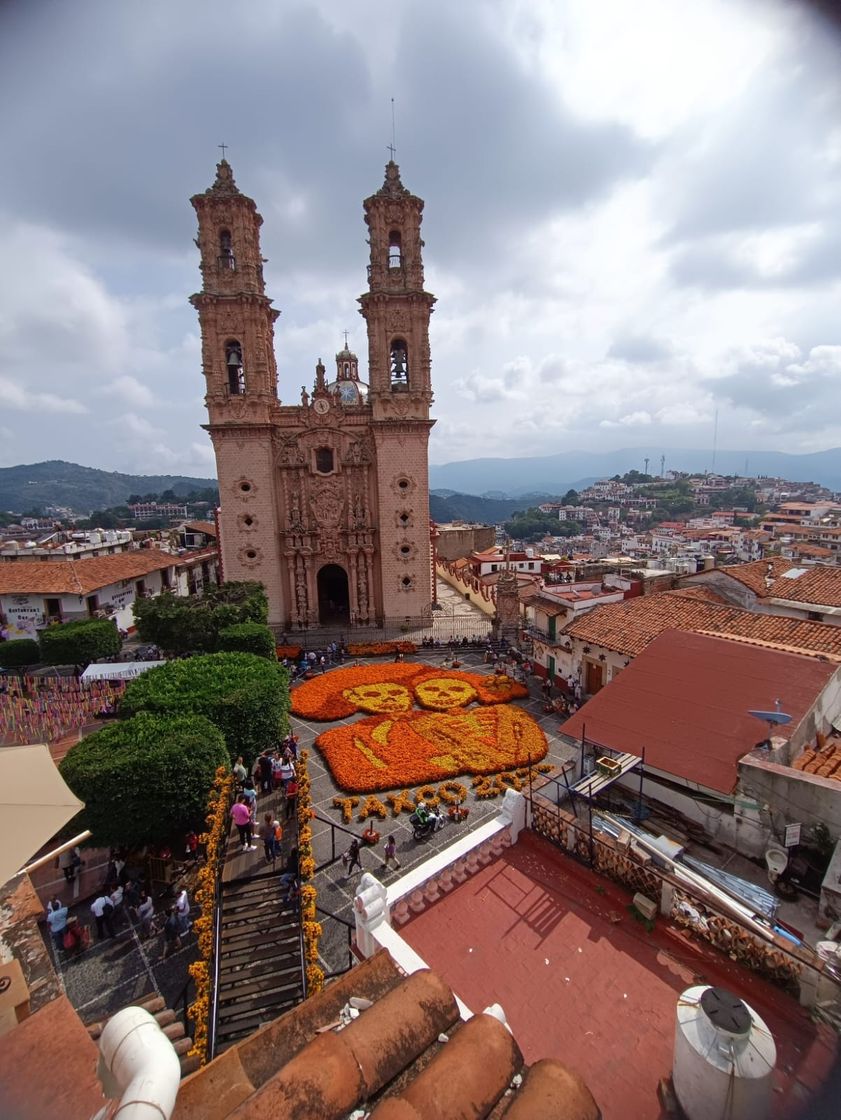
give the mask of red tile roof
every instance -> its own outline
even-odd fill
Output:
[[[794,761],[793,767],[798,770],[821,777],[828,778],[841,782],[841,741],[836,738],[830,738],[820,750],[808,749]]]
[[[641,756],[644,749],[646,766],[723,793],[732,793],[738,779],[738,760],[767,736],[767,726],[747,712],[751,710],[772,711],[779,696],[784,711],[793,717],[787,729],[793,733],[837,669],[837,665],[804,656],[751,646],[698,634],[673,631],[659,635],[622,673],[596,695],[563,726],[563,735],[575,738],[583,734],[596,743]]]
[[[99,589],[124,580],[139,578],[152,572],[174,566],[179,562],[177,557],[157,549],[144,549],[100,557],[62,561],[17,561],[0,565],[0,594],[87,595]]]
[[[186,523],[180,528],[192,532],[201,533],[216,538],[217,534],[216,527],[214,523],[207,521],[191,521]]]
[[[790,560],[779,557],[755,562],[717,569],[717,573],[726,575],[746,586],[761,598],[770,597],[800,602],[806,605],[812,604],[841,607],[841,567],[822,565],[811,566],[798,575],[787,575],[798,570]]]
[[[660,634],[668,630],[699,631],[734,635],[808,652],[841,655],[841,627],[771,614],[760,614],[723,603],[709,588],[692,587],[676,591],[662,592],[597,607],[566,627],[564,633],[569,636],[626,655],[637,656]]]

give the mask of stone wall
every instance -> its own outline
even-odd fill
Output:
[[[437,530],[436,552],[439,559],[449,561],[467,557],[474,551],[482,551],[492,548],[495,542],[495,527],[482,525],[472,526],[438,525]]]

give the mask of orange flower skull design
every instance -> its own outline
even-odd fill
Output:
[[[548,751],[543,731],[527,713],[507,701],[528,694],[523,686],[500,674],[490,677],[464,672],[445,672],[420,665],[397,663],[337,670],[299,686],[292,695],[292,712],[309,719],[339,720],[355,712],[368,713],[368,718],[325,731],[315,740],[337,784],[348,792],[363,793],[449,780],[463,774],[489,774],[540,761]],[[413,709],[414,700],[422,710]]]

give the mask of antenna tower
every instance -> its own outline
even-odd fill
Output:
[[[660,478],[664,477],[665,459],[665,455],[661,455],[660,462]]]

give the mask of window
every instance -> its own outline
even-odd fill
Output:
[[[246,390],[241,344],[235,340],[229,340],[225,346],[225,359],[227,378],[227,387],[229,395],[243,395]]]
[[[146,593],[146,586],[144,580],[138,580],[135,586],[136,594],[137,598],[141,598],[145,597]]]
[[[331,448],[323,447],[316,449],[315,455],[316,471],[323,474],[330,474],[334,469],[334,454]]]
[[[405,340],[399,338],[392,341],[390,352],[390,365],[391,385],[392,389],[403,389],[408,387],[409,374],[408,367],[408,349]]]
[[[398,269],[402,266],[402,257],[401,236],[400,232],[396,230],[392,230],[389,234],[388,266],[391,270],[393,268]]]
[[[236,266],[235,259],[232,248],[232,240],[230,231],[226,229],[221,229],[219,236],[219,256],[218,261],[220,269],[227,269],[234,270]]]
[[[243,481],[239,484],[239,488],[242,493],[250,493],[252,489],[251,483],[247,481]]]
[[[89,617],[94,618],[96,615],[99,608],[98,595],[92,595],[87,598],[87,608]]]

